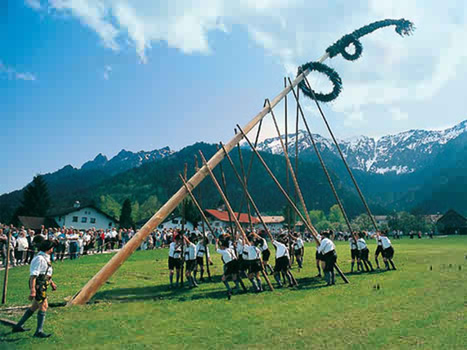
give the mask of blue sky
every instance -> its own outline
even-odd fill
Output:
[[[362,58],[353,63],[339,57],[327,62],[340,73],[345,89],[337,101],[324,107],[339,137],[359,135],[379,136],[414,128],[436,129],[448,127],[466,119],[465,83],[467,76],[466,62],[467,50],[463,45],[467,40],[466,7],[463,1],[391,1],[352,1],[334,1],[315,5],[299,0],[240,0],[235,2],[219,0],[201,0],[196,7],[192,1],[179,0],[171,2],[116,0],[7,0],[0,3],[0,111],[2,130],[0,158],[4,171],[0,172],[0,194],[21,188],[36,174],[54,171],[68,164],[78,167],[99,153],[112,157],[123,148],[131,151],[148,150],[169,146],[176,150],[198,141],[214,142],[230,140],[236,123],[244,124],[259,111],[265,98],[272,98],[281,90],[284,76],[293,76],[298,65],[319,58],[328,46],[343,35],[375,20],[405,17],[415,22],[417,30],[412,37],[401,38],[389,27],[362,39],[364,49]],[[325,134],[312,105],[307,104],[313,130]],[[313,75],[312,84],[327,89],[326,79]],[[266,124],[264,137],[273,135],[272,124]],[[283,116],[282,108],[276,114]]]

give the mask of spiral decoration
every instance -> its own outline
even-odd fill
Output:
[[[405,19],[393,20],[395,19],[387,19],[375,22],[360,28],[349,34],[345,35],[332,45],[325,49],[331,59],[340,54],[343,58],[350,61],[354,61],[361,57],[363,50],[363,46],[359,39],[364,36],[371,33],[376,30],[388,26],[395,25],[395,30],[399,35],[404,36],[411,35],[415,28],[412,22]],[[336,71],[324,64],[317,62],[309,62],[299,67],[298,74],[305,70],[316,71],[327,75],[334,86],[332,92],[325,94],[315,92],[310,90],[304,81],[300,82],[299,87],[305,95],[312,99],[316,98],[318,101],[329,102],[338,97],[342,89],[342,80]],[[355,49],[355,53],[350,53],[346,50],[352,44]]]

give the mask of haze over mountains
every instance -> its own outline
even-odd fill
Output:
[[[467,120],[451,128],[440,131],[412,130],[376,139],[364,136],[339,141],[340,146],[375,213],[388,213],[394,210],[410,210],[423,213],[443,212],[451,207],[463,213],[467,213]],[[174,152],[168,146],[158,150],[134,152],[123,150],[110,160],[101,153],[78,169],[68,165],[57,171],[43,176],[48,183],[55,209],[68,206],[76,200],[99,203],[99,197],[108,196],[120,203],[126,198],[143,203],[150,195],[156,195],[163,204],[179,187],[178,175],[183,169],[184,163],[188,163],[191,174],[194,166],[194,157],[201,148],[207,157],[217,151],[214,145],[199,143]],[[300,131],[298,137],[299,160],[299,180],[311,208],[328,210],[334,201],[308,136],[304,131]],[[363,211],[345,169],[331,140],[320,135],[313,135],[346,205],[354,216]],[[260,209],[266,212],[279,212],[285,203],[257,161],[249,186],[261,205]],[[278,137],[265,140],[257,147],[263,152],[280,179],[285,182],[285,165]],[[0,196],[0,221],[7,221],[19,205],[22,195],[22,189]],[[219,198],[208,179],[202,183],[206,207],[218,204]],[[241,196],[241,191],[229,166],[224,165],[234,204]],[[291,156],[295,153],[295,134],[289,134],[288,140]],[[249,157],[249,150],[243,145],[245,156]]]

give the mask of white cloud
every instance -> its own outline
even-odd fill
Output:
[[[41,9],[41,5],[40,0],[25,0],[26,5],[36,10]]]
[[[103,74],[103,78],[106,80],[109,80],[111,71],[112,71],[112,67],[110,65],[106,65],[104,68]]]
[[[408,113],[401,111],[399,108],[395,107],[394,107],[389,110],[389,112],[393,120],[396,121],[403,121],[408,120],[409,116]]]
[[[264,49],[267,54],[277,57],[287,74],[294,76],[298,66],[308,61],[318,59],[327,47],[343,35],[371,22],[386,18],[407,18],[415,23],[417,30],[411,38],[401,38],[394,31],[394,27],[379,30],[361,39],[364,48],[362,58],[354,62],[346,61],[339,56],[326,62],[337,70],[342,77],[344,89],[341,96],[329,106],[334,112],[347,114],[341,124],[362,123],[366,120],[361,111],[376,107],[388,111],[397,111],[401,104],[410,103],[417,104],[431,99],[454,80],[467,58],[467,48],[463,43],[467,41],[467,4],[462,0],[454,0],[421,2],[401,0],[388,1],[370,0],[353,1],[350,7],[348,0],[335,0],[331,3],[300,0],[203,0],[199,1],[185,0],[169,1],[133,0],[42,0],[42,8],[50,12],[65,13],[77,18],[86,26],[97,33],[104,45],[113,50],[119,50],[128,42],[134,49],[142,62],[147,62],[151,46],[162,42],[187,54],[195,53],[208,54],[215,49],[209,41],[210,32],[219,31],[229,33],[238,27],[245,28],[253,42]],[[324,76],[311,77],[311,84],[319,90],[329,91],[329,84]],[[388,123],[395,117],[404,119],[404,114],[386,113],[385,118]],[[38,1],[26,1],[37,5]]]
[[[16,71],[13,67],[5,65],[1,60],[0,63],[0,76],[4,75],[8,77],[8,79],[12,79],[30,81],[35,81],[37,77],[33,74],[28,72],[20,72]]]

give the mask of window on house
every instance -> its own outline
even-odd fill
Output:
[[[177,224],[180,222],[176,219],[173,219],[172,222],[173,224]]]
[[[81,223],[82,222],[83,223],[87,223],[87,217],[82,217]]]
[[[73,216],[72,221],[73,222],[78,222],[78,216]]]
[[[112,227],[112,222],[109,222],[109,225],[107,226]]]
[[[215,224],[216,227],[219,227],[220,225],[219,221],[218,223],[217,221]]]
[[[90,222],[91,224],[95,224],[96,222],[96,218],[90,218]]]
[[[161,224],[157,227],[161,229],[163,228],[163,225]]]

